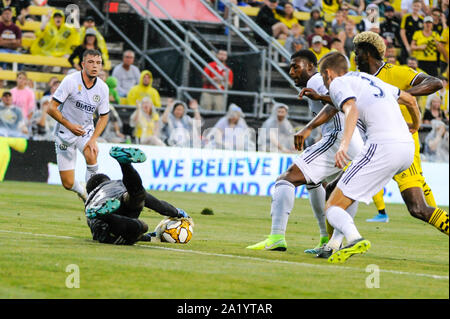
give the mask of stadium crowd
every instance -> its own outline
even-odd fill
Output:
[[[448,17],[448,0],[291,0],[232,0],[236,5],[259,7],[255,22],[269,34],[278,39],[290,54],[302,49],[309,49],[315,54],[318,60],[330,51],[339,51],[347,56],[352,70],[356,70],[355,56],[353,52],[353,38],[360,32],[369,30],[379,34],[384,38],[387,48],[384,61],[398,65],[407,65],[416,70],[438,77],[444,82],[444,88],[432,95],[418,100],[423,116],[423,125],[432,129],[424,141],[423,156],[428,160],[448,161],[449,114],[448,109],[448,53],[449,31],[447,23]],[[289,106],[274,102],[272,113],[256,134],[247,124],[241,107],[234,104],[224,105],[223,95],[204,92],[199,100],[183,101],[169,99],[163,112],[160,93],[153,85],[153,73],[149,70],[140,70],[135,64],[135,51],[125,50],[120,64],[112,66],[110,72],[105,70],[100,76],[109,86],[111,105],[125,104],[136,107],[129,120],[135,142],[148,145],[216,148],[286,152],[294,152],[292,137],[294,129],[288,118]],[[0,53],[29,54],[66,58],[71,66],[62,71],[67,74],[81,69],[80,60],[85,50],[96,49],[102,53],[104,66],[110,60],[105,40],[92,16],[85,17],[79,26],[68,23],[63,11],[55,9],[42,17],[40,28],[35,32],[22,33],[20,26],[35,18],[28,15],[27,10],[32,1],[1,0],[0,5]],[[51,140],[54,121],[46,112],[52,96],[61,81],[58,77],[51,77],[42,95],[38,98],[36,86],[19,63],[15,86],[10,88],[0,79],[0,87],[2,94],[0,106],[0,136],[20,136],[40,140]],[[209,65],[221,76],[216,78],[209,68],[205,68],[220,89],[231,89],[234,81],[232,69],[227,66],[227,50],[218,50],[217,57],[225,66],[224,70],[213,61]],[[101,137],[105,142],[130,142],[130,138],[124,134],[122,121],[117,111],[112,107],[110,122]],[[203,110],[221,111],[224,115],[214,126],[202,132]],[[306,21],[296,18],[296,12],[310,12],[310,18]],[[22,46],[22,37],[33,39],[29,48]],[[214,85],[204,79],[203,89],[215,89]],[[211,0],[221,11],[226,7],[218,0]],[[9,70],[11,65],[0,61],[0,70]],[[246,136],[242,145],[236,145],[237,136]]]

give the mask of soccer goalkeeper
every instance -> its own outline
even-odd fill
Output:
[[[166,216],[180,218],[190,218],[185,212],[164,201],[159,200],[145,191],[140,176],[130,163],[141,163],[146,160],[146,156],[141,150],[134,148],[130,148],[112,147],[109,155],[116,159],[121,168],[123,176],[122,180],[111,180],[107,175],[101,174],[97,174],[92,176],[87,183],[86,188],[88,195],[85,205],[85,212],[87,219],[88,226],[90,227],[93,239],[103,243],[131,245],[138,241],[151,241],[152,233],[147,233],[149,227],[146,223],[139,219],[140,214],[144,207],[154,210],[160,214]]]

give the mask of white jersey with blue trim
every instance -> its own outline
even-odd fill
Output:
[[[328,135],[338,131],[342,131],[344,122],[344,116],[341,111],[332,118],[326,123],[322,124],[322,136]],[[324,95],[328,95],[328,91],[323,82],[323,79],[320,73],[315,73],[308,81],[306,87],[314,90],[319,94]],[[321,111],[324,105],[321,101],[315,101],[308,98],[308,106],[314,117]]]
[[[399,105],[397,101],[401,90],[371,75],[361,72],[348,72],[348,73],[333,80],[330,85],[329,93],[335,107],[342,111],[342,105],[347,101],[351,99],[355,99],[357,108],[359,113],[359,119],[364,126],[366,131],[367,143],[376,143],[380,144],[385,143],[410,142],[413,140],[408,127],[401,113]]]
[[[71,123],[81,125],[88,135],[94,129],[93,114],[97,109],[100,115],[108,114],[110,110],[109,105],[109,91],[108,87],[104,81],[97,77],[92,87],[87,88],[85,84],[81,72],[75,72],[65,77],[54,94],[52,98],[60,104],[58,108],[64,117]],[[59,123],[55,127],[54,134],[62,140],[69,143],[73,142],[76,136],[68,129]]]

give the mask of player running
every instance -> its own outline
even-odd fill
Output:
[[[326,204],[326,217],[331,225],[346,238],[348,245],[332,254],[327,260],[332,263],[344,262],[350,257],[355,254],[363,253],[370,248],[370,242],[362,238],[355,225],[353,219],[345,210],[356,201],[362,201],[368,204],[371,198],[397,174],[410,167],[414,159],[414,141],[410,133],[416,133],[420,126],[420,112],[415,98],[411,95],[366,73],[358,72],[348,72],[348,65],[344,56],[338,52],[329,54],[322,59],[320,65],[321,74],[325,85],[329,90],[331,100],[338,110],[345,113],[344,135],[335,157],[337,167],[343,168],[350,159],[348,152],[350,140],[359,118],[365,127],[367,140],[362,151],[352,162],[336,186]],[[402,116],[397,101],[405,106],[413,123],[407,125]]]
[[[107,176],[103,174],[95,174],[89,180],[86,186],[88,196],[85,206],[85,213],[87,218],[88,226],[90,227],[93,239],[103,243],[133,245],[137,240],[146,241],[151,241],[151,237],[156,235],[152,233],[147,233],[148,227],[146,223],[138,219],[140,214],[144,207],[154,210],[162,215],[179,218],[190,218],[183,210],[179,209],[164,201],[161,201],[146,192],[142,185],[142,181],[138,173],[133,167],[131,163],[143,163],[146,159],[145,155],[140,149],[130,148],[112,147],[109,155],[116,159],[121,168],[123,176],[122,180],[112,180]]]
[[[97,159],[98,153],[97,139],[103,131],[107,124],[109,115],[109,87],[97,76],[102,68],[102,56],[98,50],[86,50],[83,56],[82,71],[73,73],[65,77],[54,94],[48,113],[58,122],[54,129],[57,163],[63,187],[68,190],[75,191],[84,201],[86,197],[86,192],[84,188],[75,178],[75,168],[78,149],[83,155],[87,163],[86,181],[98,171]],[[96,126],[94,129],[93,115],[97,108],[100,116]]]
[[[334,156],[342,139],[344,118],[342,113],[338,113],[334,107],[330,105],[325,106],[320,102],[308,100],[310,110],[317,116],[309,122],[306,127],[295,135],[295,142],[297,150],[302,150],[304,142],[314,128],[322,125],[322,140],[309,147],[298,157],[287,171],[277,178],[271,208],[272,223],[271,232],[267,239],[256,244],[246,247],[250,249],[261,250],[274,250],[285,251],[287,247],[285,236],[289,215],[294,206],[295,194],[295,188],[301,185],[307,185],[311,205],[319,224],[321,239],[318,248],[328,241],[324,210],[325,206],[325,191],[321,183],[328,178],[334,178],[342,169],[335,166]],[[292,55],[289,74],[297,86],[311,88],[326,95],[329,91],[324,87],[322,78],[317,70],[317,60],[314,54],[308,50],[300,50]],[[363,142],[357,130],[350,141],[348,153],[351,159],[358,154],[363,146]],[[349,209],[356,213],[357,203]],[[316,253],[315,248],[304,252]]]

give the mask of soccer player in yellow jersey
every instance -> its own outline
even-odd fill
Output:
[[[428,95],[434,93],[442,88],[442,82],[437,78],[423,73],[419,73],[405,66],[397,66],[384,62],[383,59],[386,47],[382,38],[377,34],[369,31],[358,34],[353,41],[355,46],[356,62],[359,70],[373,75],[390,84],[415,96],[419,96]],[[416,145],[415,150],[415,158],[413,163],[410,168],[395,176],[394,179],[398,184],[402,197],[411,215],[431,224],[448,235],[449,233],[449,224],[448,213],[437,207],[434,197],[430,188],[426,183],[422,173],[420,157],[420,144],[417,131],[413,136]],[[400,105],[403,117],[407,123],[411,123],[411,117],[404,106]]]

